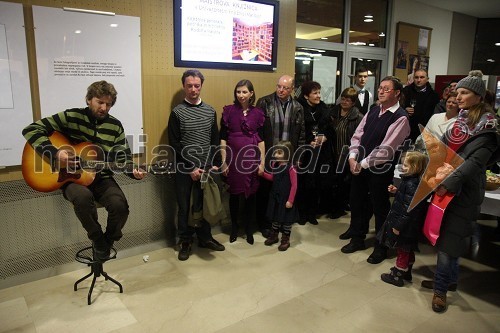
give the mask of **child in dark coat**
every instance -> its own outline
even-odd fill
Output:
[[[272,229],[270,235],[265,241],[265,245],[270,246],[278,242],[279,230],[282,234],[281,243],[278,247],[279,251],[286,251],[290,246],[290,237],[292,224],[298,220],[298,212],[294,202],[297,189],[297,173],[295,168],[291,163],[293,152],[293,147],[289,141],[281,141],[274,148],[274,152],[273,156],[276,161],[273,165],[273,173],[268,173],[263,170],[259,170],[259,174],[266,179],[273,182],[269,198],[266,217],[272,222]]]
[[[414,150],[406,153],[404,160],[399,188],[392,185],[388,186],[388,191],[396,194],[388,216],[377,237],[381,244],[397,249],[397,257],[395,266],[391,268],[390,273],[385,273],[381,275],[381,279],[385,282],[400,287],[404,286],[404,280],[411,281],[412,279],[411,271],[415,258],[414,250],[417,248],[418,237],[424,220],[427,206],[427,201],[425,197],[421,198],[414,198],[420,202],[415,202],[416,206],[409,210],[411,204],[420,182],[421,177],[425,170],[427,162],[427,156]]]

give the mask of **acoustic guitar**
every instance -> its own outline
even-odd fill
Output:
[[[59,132],[54,132],[48,137],[52,145],[59,149],[64,149],[74,156],[78,162],[76,167],[72,167],[58,166],[57,160],[55,163],[46,155],[42,156],[28,143],[25,144],[22,156],[22,174],[24,179],[29,186],[34,189],[41,192],[50,192],[58,189],[68,182],[73,182],[85,186],[90,185],[95,179],[99,172],[105,169],[111,170],[114,172],[132,172],[133,168],[138,168],[145,172],[157,175],[169,174],[174,173],[172,163],[165,161],[147,166],[145,165],[138,166],[131,163],[115,163],[102,161],[102,149],[95,145],[89,142],[83,142],[76,144],[72,144],[68,138]]]

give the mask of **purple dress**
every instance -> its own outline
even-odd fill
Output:
[[[246,116],[243,115],[242,107],[235,105],[229,105],[224,107],[222,116],[221,125],[226,128],[227,132],[226,162],[229,168],[227,180],[230,194],[243,194],[247,197],[255,193],[259,187],[258,167],[260,163],[260,152],[258,148],[258,143],[263,141],[257,132],[262,128],[265,119],[264,112],[260,109],[251,105]]]

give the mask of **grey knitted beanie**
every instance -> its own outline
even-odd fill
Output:
[[[486,89],[484,81],[482,79],[483,74],[479,69],[470,71],[468,76],[459,81],[457,85],[456,84],[456,89],[460,88],[464,88],[469,90],[484,98],[486,93]]]

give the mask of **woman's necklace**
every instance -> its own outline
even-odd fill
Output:
[[[245,109],[241,112],[243,112],[243,116],[246,117],[249,111],[248,107],[247,109]]]
[[[316,123],[315,115],[317,111],[317,110],[313,112],[314,111],[309,110],[311,115],[313,119],[313,121],[315,121]]]

